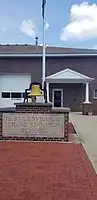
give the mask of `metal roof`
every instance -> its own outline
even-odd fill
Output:
[[[23,45],[19,44],[13,45],[6,44],[8,45],[0,45],[0,54],[27,54],[42,54],[42,50],[43,50],[42,46],[30,45],[29,44],[27,45],[28,44]],[[47,46],[46,49],[46,54],[50,55],[48,54],[62,55],[60,54],[65,55],[63,54],[67,55],[65,54],[70,55],[82,55],[80,54],[87,55],[94,55],[92,54],[96,55],[97,54],[97,50],[89,49],[72,48],[61,47]]]

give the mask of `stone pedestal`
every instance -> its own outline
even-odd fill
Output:
[[[15,109],[13,113],[11,112],[2,112],[0,120],[0,135],[1,133],[0,139],[4,139],[9,140],[7,139],[18,140],[25,140],[40,141],[38,140],[45,141],[68,141],[68,133],[69,115],[70,109],[68,108],[52,108],[52,104],[50,103],[17,103],[19,104],[15,104]]]
[[[52,113],[59,113],[57,114],[63,113],[64,115],[64,119],[65,123],[68,123],[69,121],[69,117],[70,109],[65,107],[58,107],[60,108],[55,107],[57,108],[52,108]]]
[[[85,115],[92,115],[92,103],[91,102],[89,103],[83,103],[82,110],[82,114]]]
[[[59,114],[63,113],[64,115],[64,140],[67,141],[68,141],[69,125],[69,117],[70,109],[65,107],[61,107],[57,108],[52,108],[52,113],[58,113]]]

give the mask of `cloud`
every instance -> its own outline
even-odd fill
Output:
[[[71,6],[70,13],[70,20],[69,24],[67,24],[63,29],[62,27],[60,38],[63,41],[67,41],[71,39],[74,40],[85,40],[90,39],[97,38],[97,4],[93,3],[94,4],[89,4],[88,2],[84,2],[80,4],[75,4]]]
[[[97,45],[95,45],[91,48],[97,50]]]
[[[43,46],[42,42],[40,45],[39,43],[39,46]],[[45,47],[48,47],[47,43],[46,45],[45,43]]]
[[[23,22],[21,24],[20,29],[22,33],[30,37],[34,38],[36,35],[36,30],[37,32],[36,27],[33,21],[29,20],[23,20]]]

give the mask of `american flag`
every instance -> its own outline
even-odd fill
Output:
[[[46,0],[42,0],[42,16],[44,19],[44,11],[46,3]]]

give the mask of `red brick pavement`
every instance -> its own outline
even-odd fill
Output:
[[[0,142],[0,200],[97,200],[97,181],[96,175],[81,145],[79,144],[73,144],[42,142]]]
[[[65,124],[66,131],[68,126],[68,133],[71,134],[76,134],[76,132],[74,128],[72,123],[70,122],[67,124]]]

